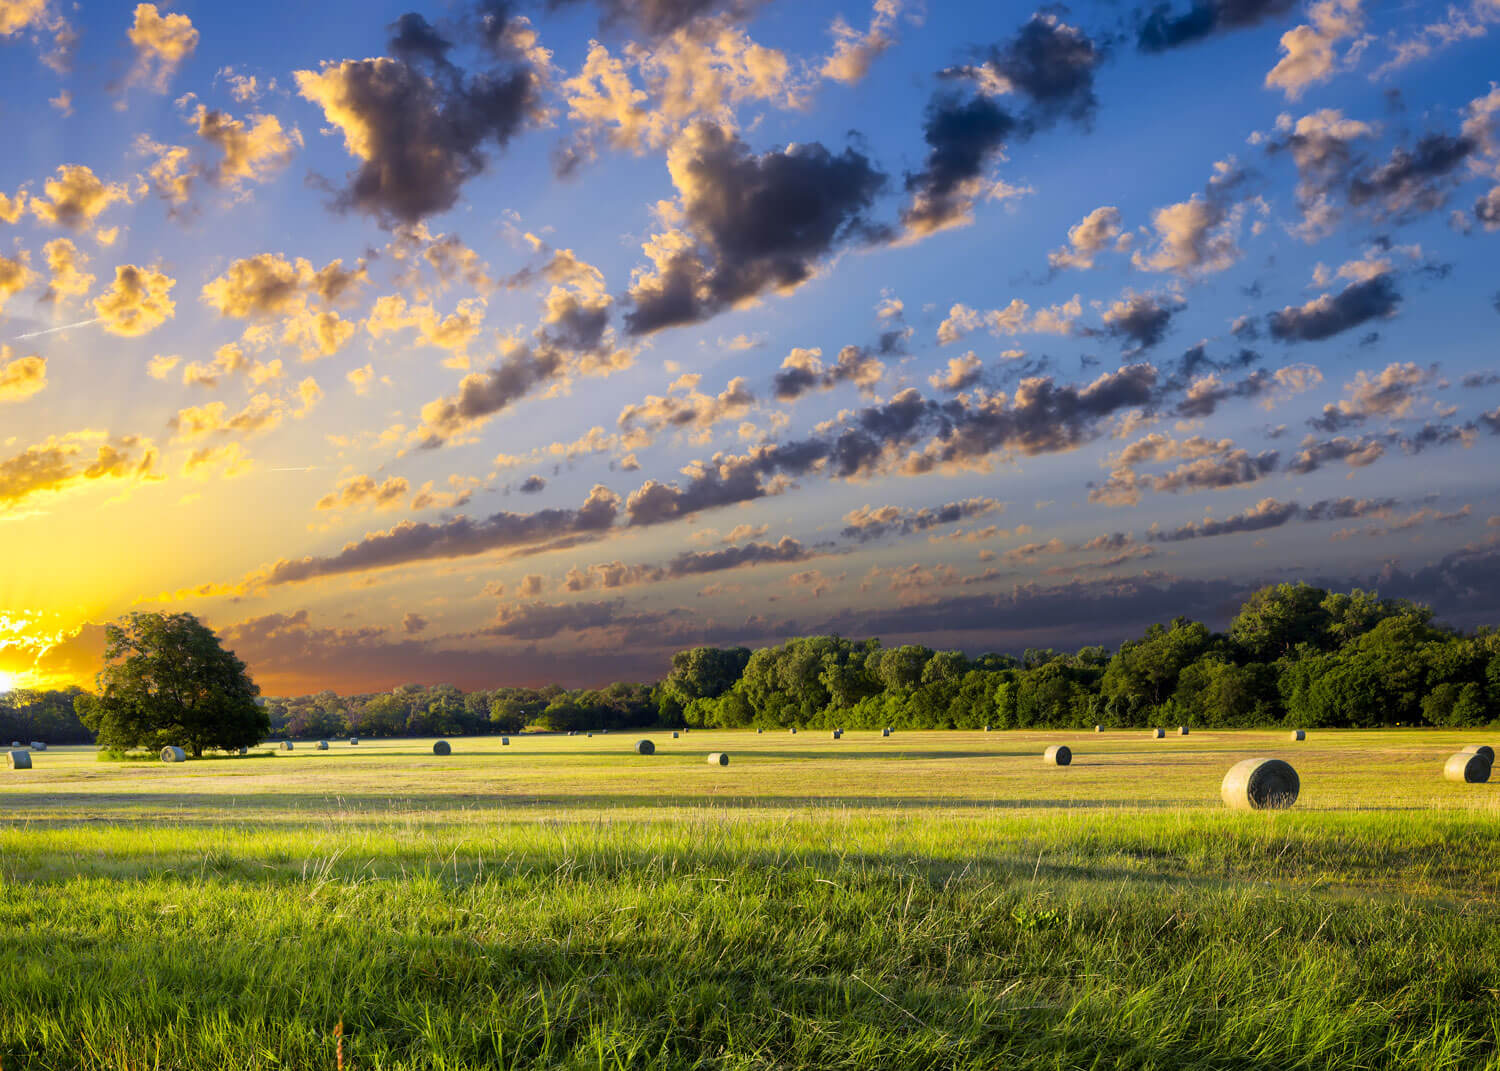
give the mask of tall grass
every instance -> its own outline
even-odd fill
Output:
[[[741,733],[696,733],[644,760],[626,742],[516,738],[506,751],[471,740],[440,761],[420,741],[248,763],[102,767],[85,750],[49,752],[38,769],[0,785],[0,1061],[14,1068],[334,1068],[339,1022],[347,1068],[1500,1068],[1500,790],[1443,783],[1432,758],[1454,743],[1420,733],[1318,738],[1294,752],[1254,734],[1196,734],[1185,741],[1081,740],[1074,768],[1042,768],[1039,735],[908,733],[894,751],[870,739],[771,741]],[[1263,751],[1291,757],[1304,776],[1304,803],[1283,814],[1229,814],[1212,791],[1234,757]],[[704,750],[730,750],[734,766],[707,768]]]

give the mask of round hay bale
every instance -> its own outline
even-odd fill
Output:
[[[636,753],[640,755],[652,755],[655,751],[654,743],[648,739],[643,739],[638,741],[635,747]]]
[[[316,745],[316,749],[325,751],[329,749],[328,741],[322,740]]]
[[[1182,736],[1188,736],[1190,731],[1186,725],[1180,725],[1177,730],[1177,735]]]
[[[791,735],[796,735],[797,731],[796,727],[791,727],[789,731]]]
[[[1444,775],[1447,780],[1463,783],[1486,783],[1489,779],[1492,767],[1482,754],[1474,753],[1459,753],[1451,756],[1447,761],[1444,768]]]
[[[45,742],[31,741],[30,746],[31,750],[38,751],[43,751],[47,750],[47,745]]]
[[[831,734],[831,739],[837,740],[841,737],[841,733],[838,729],[834,729]]]
[[[707,764],[714,766],[726,766],[730,763],[728,753],[712,753],[707,756]]]
[[[1493,766],[1494,760],[1494,751],[1492,747],[1488,745],[1469,745],[1460,749],[1460,754],[1476,754],[1482,756]]]
[[[294,750],[294,746],[292,742],[288,740],[283,740],[280,746],[281,750],[288,751]]]
[[[881,732],[882,738],[890,736],[890,728],[883,728]]]
[[[1104,730],[1103,726],[1099,724],[1096,724],[1093,731],[1096,733],[1102,733]]]
[[[1066,766],[1071,765],[1072,755],[1070,748],[1065,745],[1053,745],[1046,748],[1043,759],[1045,765]]]
[[[1292,807],[1300,793],[1300,780],[1294,768],[1283,760],[1271,758],[1251,758],[1237,763],[1226,774],[1221,785],[1221,797],[1229,808],[1241,810],[1281,809]]]
[[[757,735],[763,734],[764,729],[760,728],[757,728],[756,731]]]
[[[359,746],[359,737],[351,737],[348,741],[349,746]]]
[[[1166,736],[1164,728],[1155,728],[1153,731],[1153,737],[1156,739],[1162,739]]]
[[[509,746],[510,740],[508,736],[502,736],[501,741],[501,746]]]
[[[586,738],[592,738],[593,734],[592,732],[587,732],[586,734]]]
[[[435,755],[444,756],[450,755],[452,750],[450,744],[445,740],[438,740],[433,745],[432,751]]]
[[[987,733],[991,731],[991,726],[985,725],[982,730]]]
[[[1298,729],[1292,731],[1290,735],[1290,740],[1298,742],[1305,741],[1306,737],[1305,730]]]
[[[14,749],[7,752],[10,769],[32,769],[32,762],[30,753],[26,750]]]
[[[238,755],[243,756],[248,755],[248,750],[249,750],[247,746],[241,746],[238,750]]]
[[[679,733],[675,730],[672,734],[672,738],[674,739],[678,739],[679,737]]]
[[[160,753],[160,758],[162,762],[169,763],[176,763],[185,762],[187,758],[184,748],[173,746],[167,746],[162,749]]]

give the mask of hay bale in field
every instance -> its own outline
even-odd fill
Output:
[[[1096,724],[1093,731],[1096,733],[1101,733],[1105,730],[1101,724]]]
[[[451,754],[451,745],[445,740],[438,740],[433,745],[433,754],[441,756],[446,756]]]
[[[1071,764],[1072,755],[1070,748],[1065,745],[1053,745],[1046,748],[1043,757],[1044,765],[1067,766]]]
[[[349,746],[359,746],[359,739],[356,735],[356,737],[350,737],[348,741]]]
[[[710,753],[707,758],[707,765],[726,766],[729,764],[729,757],[727,753]]]
[[[1469,745],[1460,749],[1460,754],[1476,754],[1482,756],[1493,766],[1494,760],[1494,751],[1492,747],[1488,745]]]
[[[679,737],[679,733],[675,730],[672,734],[672,738],[674,739],[678,739]]]
[[[176,763],[185,762],[187,758],[185,750],[183,748],[175,746],[167,746],[162,749],[160,753],[160,758],[162,762],[169,763]]]
[[[327,740],[320,740],[316,746],[316,749],[325,751],[330,749]]]
[[[882,737],[889,737],[891,732],[890,728],[883,728],[881,732]]]
[[[1153,730],[1153,737],[1156,739],[1162,739],[1166,736],[1164,728],[1157,728]]]
[[[1177,735],[1182,736],[1188,736],[1190,731],[1188,727],[1184,725],[1180,725],[1177,730]]]
[[[797,731],[796,727],[791,727],[789,731],[791,735],[796,735]]]
[[[510,740],[508,736],[502,736],[501,741],[500,740],[502,746],[509,746]]]
[[[987,733],[991,731],[991,726],[985,725],[982,730]]]
[[[238,755],[243,756],[248,755],[248,750],[249,750],[247,746],[241,746],[238,750]]]
[[[10,769],[32,769],[31,755],[28,751],[19,749],[14,749],[7,752]]]
[[[635,747],[636,753],[640,755],[652,755],[655,751],[654,743],[648,739],[643,739],[638,741]]]
[[[1226,774],[1221,784],[1221,797],[1229,808],[1243,810],[1282,809],[1292,807],[1300,793],[1300,780],[1294,768],[1283,760],[1271,758],[1251,758],[1237,763]]]
[[[1298,729],[1292,731],[1290,735],[1290,740],[1298,742],[1305,741],[1306,737],[1305,730]]]
[[[32,741],[29,746],[31,750],[38,751],[43,751],[47,750],[47,743],[36,741]]]
[[[280,749],[284,751],[290,751],[294,750],[294,746],[292,742],[288,740],[283,740],[280,745]]]
[[[761,728],[757,728],[756,731],[757,735],[763,734],[763,729]]]
[[[1492,765],[1481,753],[1459,753],[1451,756],[1445,764],[1444,775],[1447,780],[1463,783],[1484,783],[1488,781],[1491,773]]]

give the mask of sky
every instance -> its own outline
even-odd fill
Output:
[[[378,691],[409,681],[483,687],[657,679],[675,650],[829,633],[977,652],[1117,643],[1179,613],[1222,627],[1254,587],[1293,579],[1420,600],[1459,628],[1495,622],[1500,562],[1500,0],[1018,4],[915,0],[495,0],[427,6],[334,0],[317,6],[0,1],[0,630],[0,686],[92,684],[107,624],[135,611],[191,612],[213,626],[268,694]]]

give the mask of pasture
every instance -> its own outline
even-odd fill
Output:
[[[615,730],[606,735],[452,738],[453,754],[434,756],[431,740],[344,742],[181,763],[97,761],[92,748],[52,747],[23,772],[0,769],[0,1067],[33,1068],[335,1068],[340,1023],[345,1068],[1459,1068],[1500,1068],[1500,785],[1445,782],[1443,761],[1463,744],[1491,742],[1486,731],[1309,732],[1195,732],[1156,740],[1146,730],[1015,732],[801,732]],[[1301,775],[1301,797],[1290,812],[1231,812],[1219,800],[1220,779],[1238,759],[1264,755],[1288,759]],[[1042,749],[1058,742],[1073,749],[1072,766],[1043,766]]]

